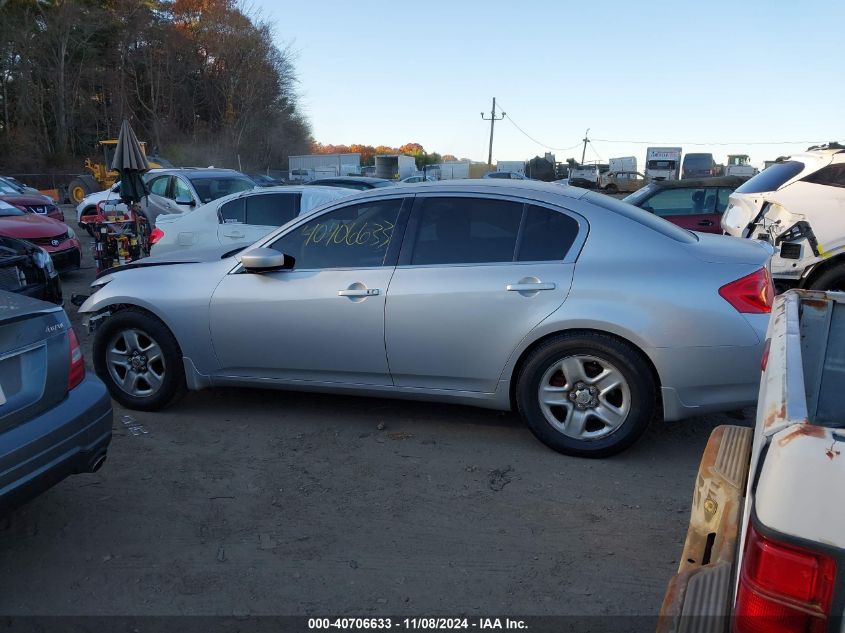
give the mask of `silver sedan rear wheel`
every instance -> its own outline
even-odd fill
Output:
[[[518,411],[534,435],[549,447],[565,454],[596,458],[617,454],[632,445],[644,432],[657,409],[659,388],[646,356],[630,343],[600,332],[569,331],[547,338],[530,351],[517,373],[514,393]]]
[[[165,358],[159,343],[143,330],[132,328],[117,332],[109,341],[106,352],[106,360],[109,373],[116,386],[129,395],[143,398],[154,396],[161,388],[165,378],[166,367]]]
[[[578,440],[594,440],[603,438],[615,432],[625,423],[631,408],[631,391],[623,374],[614,364],[596,356],[577,354],[558,360],[546,370],[539,383],[538,396],[541,410],[549,424],[565,436]]]

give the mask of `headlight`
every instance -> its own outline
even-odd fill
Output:
[[[68,239],[72,239],[76,238],[76,236],[75,232],[72,228],[68,227],[67,236],[68,234]]]
[[[44,249],[38,248],[33,254],[33,256],[38,265],[46,270],[50,276],[54,276],[55,270],[50,254]]]

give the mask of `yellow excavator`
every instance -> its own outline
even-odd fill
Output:
[[[117,144],[117,139],[99,140],[99,144],[103,149],[103,162],[96,162],[90,158],[85,159],[85,168],[88,173],[82,174],[74,178],[68,186],[68,199],[74,204],[78,204],[83,198],[91,193],[104,190],[112,186],[118,177],[118,173],[111,169],[111,165],[115,148]],[[169,167],[173,166],[169,162],[159,157],[147,156],[151,168]],[[140,142],[141,148],[146,157],[146,142]]]

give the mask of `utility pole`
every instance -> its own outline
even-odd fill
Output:
[[[585,158],[586,147],[589,140],[588,135],[589,131],[588,127],[585,133],[585,137],[583,140],[584,146],[583,144],[582,157],[581,164],[583,165]]]
[[[490,129],[490,135],[488,159],[488,164],[492,169],[492,152],[494,128],[495,122],[503,119],[506,113],[504,111],[500,117],[496,117],[496,100],[494,96],[492,103],[491,115],[489,119],[485,118],[484,112],[481,112],[481,116],[483,120],[490,120],[491,124]]]

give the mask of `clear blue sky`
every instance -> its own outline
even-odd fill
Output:
[[[845,3],[832,0],[704,1],[586,1],[420,0],[413,2],[319,0],[313,4],[257,0],[251,6],[274,25],[279,46],[291,45],[296,52],[302,105],[311,122],[315,139],[324,143],[400,144],[418,141],[428,150],[486,161],[490,125],[481,120],[480,111],[489,113],[493,96],[513,120],[539,142],[568,150],[555,151],[558,160],[581,156],[580,140],[589,127],[594,148],[587,147],[587,161],[634,154],[642,168],[646,145],[604,140],[671,142],[689,151],[710,151],[722,163],[727,153],[748,153],[754,163],[807,148],[803,141],[845,140],[845,55],[839,34],[845,19]],[[508,119],[496,124],[494,160],[517,160],[544,154],[545,148],[522,135]],[[745,142],[801,141],[791,145],[749,145]],[[732,144],[695,146],[691,142]]]

